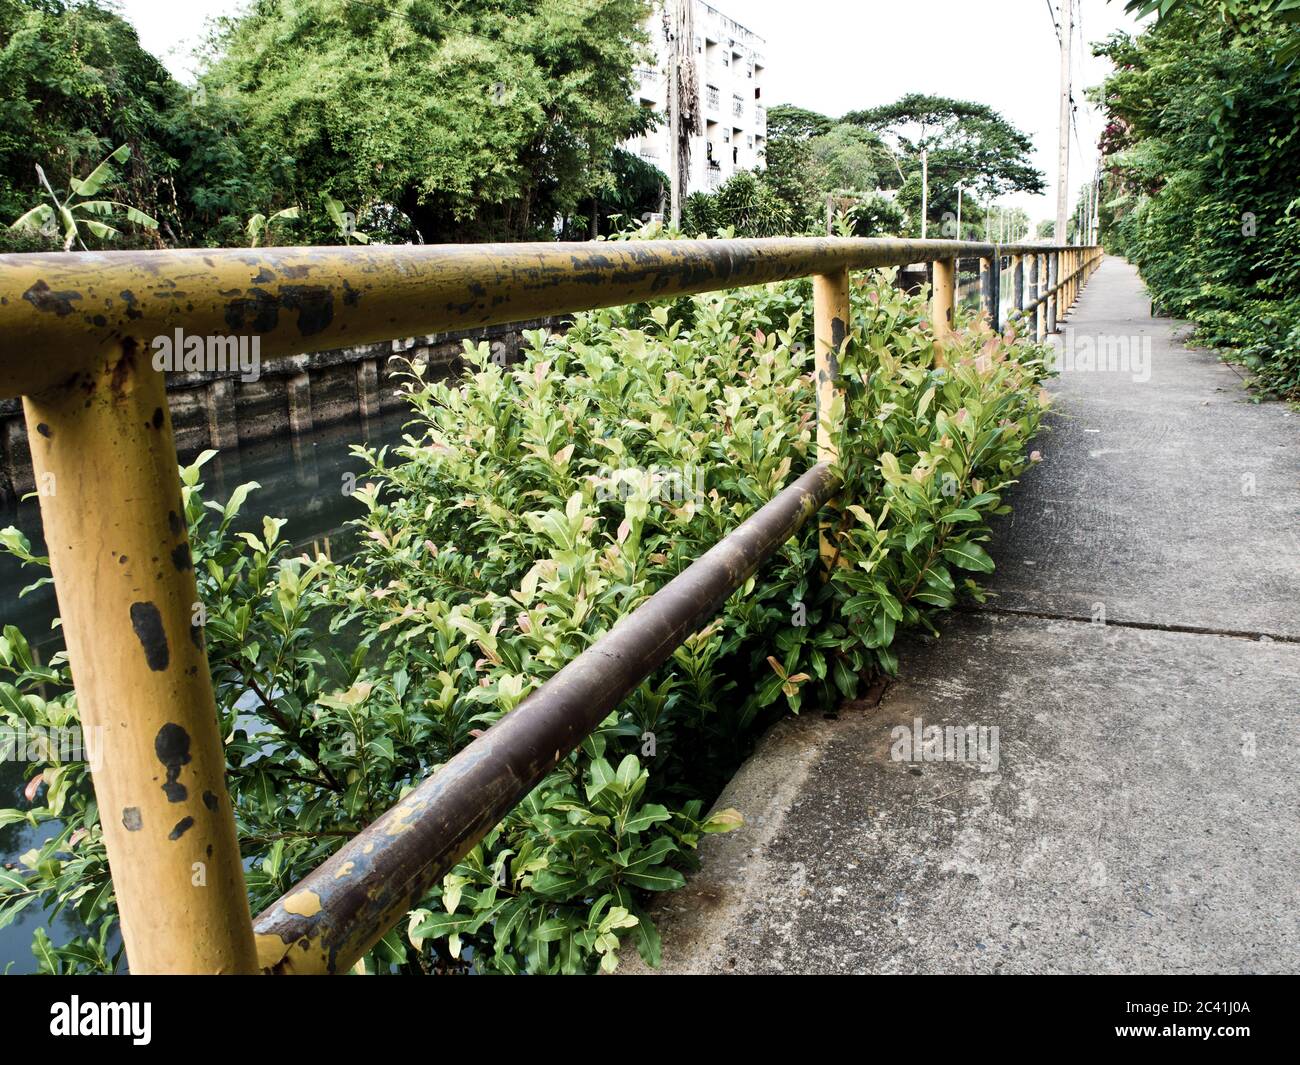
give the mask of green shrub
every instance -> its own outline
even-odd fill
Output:
[[[1103,215],[1107,248],[1129,258],[1138,268],[1158,311],[1194,321],[1201,339],[1252,370],[1258,391],[1300,400],[1296,291],[1300,276],[1300,162],[1294,146],[1300,131],[1300,67],[1276,59],[1294,41],[1294,29],[1260,5],[1243,5],[1233,20],[1221,21],[1199,5],[1182,5],[1132,37],[1118,33],[1096,50],[1110,59],[1115,69],[1097,95],[1111,118],[1104,136],[1109,171]]]
[[[230,531],[245,490],[214,515],[200,500],[197,466],[186,471],[186,507],[208,625],[208,642],[252,904],[256,912],[553,674],[815,461],[809,283],[805,281],[581,314],[566,335],[532,334],[520,365],[497,366],[485,345],[466,349],[467,373],[453,384],[430,380],[415,364],[406,385],[413,416],[403,445],[359,452],[371,468],[358,492],[360,552],[347,563],[287,558],[280,522],[266,519],[261,535]],[[990,570],[987,520],[1023,467],[1044,406],[1042,350],[971,327],[940,347],[928,332],[923,303],[875,276],[854,282],[852,331],[843,357],[842,496],[822,517],[838,556],[827,580],[819,560],[817,520],[788,543],[441,882],[366,960],[367,969],[438,972],[471,963],[482,972],[570,973],[614,968],[623,935],[653,962],[660,947],[645,904],[652,893],[681,886],[700,834],[735,827],[744,812],[703,813],[761,727],[783,712],[834,707],[879,671],[895,672],[895,634],[908,626],[936,632],[940,615]],[[30,809],[0,812],[0,821],[64,819],[65,829],[0,877],[0,922],[30,902],[75,907],[91,933],[68,947],[39,946],[44,969],[108,969],[109,929],[115,917],[93,799],[83,767],[45,764],[45,782]],[[64,660],[36,670],[12,627],[0,647],[0,715],[11,723],[76,719]],[[326,626],[349,655],[332,655],[319,639]],[[27,552],[17,532],[5,532],[10,550]]]
[[[715,234],[725,230],[736,237],[753,238],[782,236],[790,234],[794,223],[789,206],[773,190],[759,173],[739,170],[713,193],[696,192],[689,195],[683,202],[682,231],[691,236]]]

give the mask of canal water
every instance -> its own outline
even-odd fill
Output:
[[[204,499],[224,503],[239,484],[254,480],[261,485],[246,500],[236,528],[260,531],[263,515],[288,519],[282,534],[302,549],[329,539],[331,556],[338,560],[349,552],[352,538],[346,523],[361,513],[360,503],[344,492],[345,482],[362,474],[365,464],[348,454],[352,443],[377,445],[400,443],[409,415],[405,411],[382,418],[336,424],[292,439],[270,441],[219,454],[203,467]],[[57,614],[53,585],[46,585],[20,598],[20,591],[44,574],[5,554],[0,557],[0,625],[16,625],[27,638],[41,663],[62,647],[61,635],[50,626]],[[34,903],[0,932],[0,973],[29,973],[37,970],[30,943],[36,928],[44,927],[56,946],[65,943],[81,931],[76,915],[68,910],[52,920]],[[19,856],[59,833],[61,824],[47,821],[36,828],[21,823],[0,827],[0,866],[17,864]],[[30,539],[34,554],[46,554],[37,502],[30,500],[0,508],[0,527],[16,526]],[[30,774],[26,763],[0,759],[0,808],[28,808],[23,792]],[[190,462],[196,455],[182,454],[181,461]]]

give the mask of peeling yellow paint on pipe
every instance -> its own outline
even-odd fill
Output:
[[[817,462],[833,467],[838,461],[838,451],[835,438],[843,415],[843,399],[838,383],[840,372],[839,364],[851,326],[849,269],[842,269],[830,274],[817,275],[813,277],[816,420]],[[830,522],[823,518],[819,532],[819,555],[827,571],[833,567],[837,553],[829,535]]]
[[[952,336],[952,322],[955,305],[957,264],[957,259],[936,259],[932,265],[931,328],[936,340],[944,341]]]
[[[154,337],[173,335],[177,326],[197,337],[258,337],[262,359],[294,354],[780,280],[966,255],[992,255],[994,245],[937,240],[777,238],[764,240],[660,241],[148,251],[0,255],[0,396],[36,393],[93,368],[127,345],[152,359]]]
[[[225,776],[225,762],[201,628],[193,625],[198,602],[163,378],[126,349],[96,372],[82,371],[75,383],[23,401],[42,517],[83,728],[99,735],[104,753],[92,778],[132,973],[244,973],[257,971],[250,913]]]
[[[321,901],[319,895],[310,891],[301,891],[285,898],[282,904],[286,912],[305,917],[313,916],[321,911]]]

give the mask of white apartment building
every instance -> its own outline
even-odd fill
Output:
[[[694,44],[704,131],[692,137],[688,193],[713,190],[738,171],[766,165],[766,103],[763,97],[765,40],[702,0],[679,0],[694,3],[695,40]],[[658,128],[628,143],[625,147],[667,174],[670,168],[669,133],[666,115],[668,86],[666,73],[670,48],[662,4],[658,3],[647,27],[656,56],[655,69],[638,69],[640,103],[664,116]]]

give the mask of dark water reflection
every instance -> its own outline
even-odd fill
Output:
[[[360,505],[343,491],[346,475],[360,475],[364,464],[348,454],[350,444],[365,442],[375,445],[400,442],[407,415],[403,414],[363,422],[357,421],[319,429],[310,435],[246,446],[217,456],[203,468],[204,499],[224,503],[239,484],[255,480],[262,486],[249,495],[235,527],[259,531],[263,515],[288,519],[282,535],[301,548],[329,538],[332,557],[338,559],[349,553],[352,537],[345,524],[360,513]],[[58,613],[53,586],[48,584],[19,598],[20,591],[45,574],[4,555],[0,556],[0,624],[18,626],[42,663],[63,647],[61,636],[51,625]],[[52,921],[35,903],[24,910],[12,924],[0,930],[0,972],[27,973],[37,970],[30,948],[33,932],[43,926],[57,946],[83,931],[75,914],[65,911]],[[58,834],[62,827],[59,822],[46,822],[35,828],[23,823],[0,828],[0,865],[16,863],[19,856]],[[0,527],[15,525],[28,537],[36,554],[46,553],[37,504],[32,500],[0,508]],[[26,764],[0,760],[0,808],[28,808],[23,792],[29,774]],[[195,456],[187,453],[181,460],[192,461]]]

